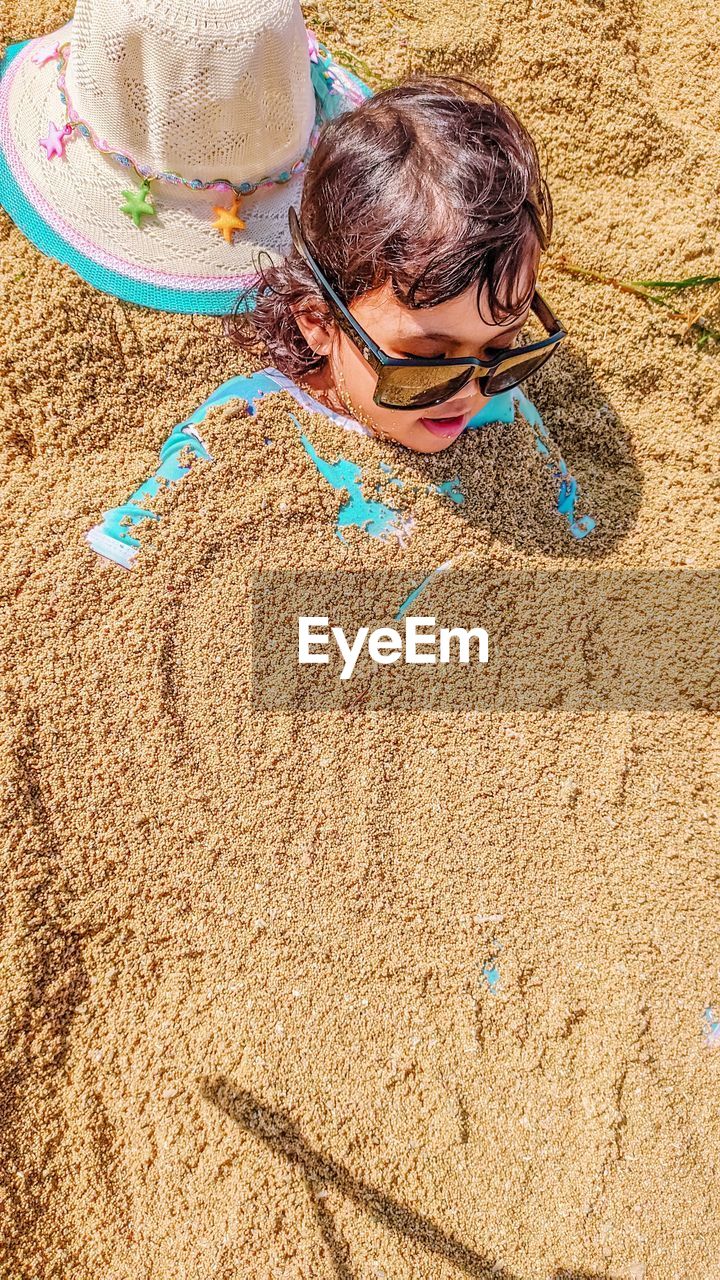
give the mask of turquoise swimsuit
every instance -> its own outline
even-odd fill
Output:
[[[159,468],[123,504],[104,513],[102,521],[85,534],[89,545],[100,555],[125,568],[131,568],[142,544],[132,531],[134,525],[145,519],[159,519],[159,515],[142,504],[156,495],[164,483],[177,483],[191,468],[179,464],[179,455],[189,447],[197,457],[213,461],[198,429],[209,409],[236,399],[246,400],[252,414],[258,401],[265,396],[285,389],[302,407],[330,418],[345,430],[362,435],[371,435],[370,430],[351,418],[336,413],[318,402],[276,369],[268,367],[256,373],[227,380],[186,419],[175,427],[161,448]],[[557,483],[557,512],[566,518],[571,536],[582,539],[596,526],[590,515],[577,518],[575,512],[578,496],[578,487],[561,458],[552,458],[548,433],[537,409],[519,387],[492,398],[468,424],[466,431],[492,423],[513,423],[518,409],[533,431],[536,450]],[[412,531],[412,521],[384,504],[362,496],[360,467],[343,459],[330,463],[319,456],[305,435],[300,438],[310,460],[332,487],[348,494],[339,511],[336,533],[344,541],[342,529],[354,524],[382,540],[394,538],[402,544]],[[458,505],[465,500],[455,479],[436,487]]]

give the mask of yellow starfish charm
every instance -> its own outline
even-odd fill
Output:
[[[235,194],[231,208],[220,206],[214,206],[214,212],[217,216],[212,224],[214,228],[220,231],[227,243],[232,244],[235,231],[244,229],[246,224],[238,215],[239,197]]]

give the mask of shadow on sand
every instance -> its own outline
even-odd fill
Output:
[[[517,468],[518,453],[510,444],[515,427],[485,428],[493,456],[494,488],[489,530],[494,538],[525,553],[578,558],[587,563],[603,561],[626,538],[636,524],[642,496],[643,481],[632,438],[581,352],[566,346],[523,388],[540,413],[554,446],[579,484],[578,515],[589,512],[597,524],[591,536],[576,542],[569,533],[564,519],[548,511],[545,498],[537,505],[538,494],[526,487],[526,478]],[[470,504],[456,513],[472,525],[477,508]],[[542,458],[537,457],[537,469],[543,470]],[[510,446],[506,452],[503,446],[506,439]]]
[[[320,1231],[334,1268],[335,1280],[357,1280],[348,1246],[319,1193],[334,1188],[397,1235],[422,1246],[431,1254],[454,1265],[463,1275],[481,1280],[521,1280],[505,1268],[480,1254],[427,1218],[395,1199],[358,1179],[337,1161],[313,1149],[304,1139],[295,1124],[285,1112],[267,1106],[249,1092],[236,1088],[223,1078],[203,1081],[202,1095],[248,1133],[264,1142],[268,1148],[297,1169],[304,1182]],[[601,1280],[601,1275],[562,1269],[552,1280]]]
[[[447,510],[450,523],[480,530],[484,538],[527,554],[600,563],[626,538],[636,524],[644,485],[631,434],[617,413],[581,351],[565,348],[522,388],[541,415],[548,434],[546,456],[537,448],[536,431],[517,409],[513,423],[490,423],[465,433],[443,453],[427,456],[397,447],[396,457],[405,474],[407,485],[421,492],[441,478],[455,476],[466,501]],[[555,473],[561,457],[579,487],[575,508],[570,516],[558,514],[559,481]],[[588,514],[596,522],[592,535],[575,539],[568,525]],[[392,505],[397,492],[391,479],[383,496]]]
[[[529,380],[526,390],[540,412],[552,438],[562,454],[571,472],[579,478],[598,526],[594,535],[586,540],[586,552],[591,560],[602,560],[627,537],[636,524],[643,494],[643,478],[630,429],[619,416],[581,351],[565,343],[558,353],[535,378]],[[556,1280],[573,1280],[559,1276]]]

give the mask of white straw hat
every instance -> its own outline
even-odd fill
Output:
[[[73,20],[52,35],[10,46],[0,67],[0,201],[20,229],[40,250],[71,266],[83,278],[105,292],[158,310],[219,314],[231,310],[237,294],[255,281],[258,250],[265,249],[276,262],[289,250],[288,207],[299,202],[304,170],[324,122],[369,97],[372,91],[335,59],[305,26],[298,0],[79,0]]]

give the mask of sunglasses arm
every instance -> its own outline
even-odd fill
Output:
[[[310,254],[304,241],[295,209],[291,207],[289,211],[289,222],[293,244],[310,269],[321,288],[332,305],[332,309],[339,325],[350,339],[357,345],[358,337],[366,345],[363,353],[376,372],[388,362],[381,351],[355,318],[350,313],[332,286]]]
[[[543,298],[536,289],[532,303],[531,308],[550,335],[561,333],[566,337],[566,331]]]

